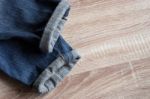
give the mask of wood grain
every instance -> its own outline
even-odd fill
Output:
[[[37,94],[32,90],[21,84],[16,81],[14,81],[3,74],[0,74],[0,99],[150,99],[150,35],[150,0],[70,0],[72,7],[68,23],[66,24],[63,35],[68,42],[81,54],[82,58],[77,65],[73,70],[54,91],[46,95],[42,96]]]

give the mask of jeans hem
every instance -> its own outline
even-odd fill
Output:
[[[73,50],[70,52],[66,54],[72,57],[69,57],[66,59],[70,61],[66,61],[62,56],[57,57],[47,68],[43,71],[35,81],[33,85],[38,91],[38,92],[42,94],[45,93],[52,91],[64,78],[71,70],[80,58],[79,54],[74,50]]]
[[[45,52],[49,53],[53,51],[53,48],[58,38],[63,27],[66,20],[67,19],[63,19],[63,17],[65,13],[70,7],[70,6],[67,0],[62,0],[58,5],[54,11],[44,30],[44,32],[41,39],[40,44],[40,49],[44,52]]]

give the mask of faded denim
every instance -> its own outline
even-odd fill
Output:
[[[11,77],[27,85],[34,86],[41,93],[45,93],[54,89],[65,76],[74,66],[80,57],[76,51],[64,40],[60,34],[63,28],[64,23],[67,19],[70,7],[66,0],[1,0],[0,3],[0,70],[1,70]]]

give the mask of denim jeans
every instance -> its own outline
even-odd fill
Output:
[[[0,70],[1,70],[11,77],[25,84],[30,86],[34,86],[40,93],[44,93],[50,91],[55,88],[58,84],[69,72],[74,66],[80,57],[76,51],[66,42],[60,34],[62,30],[64,24],[67,19],[70,7],[66,0],[1,0],[0,3],[0,60]]]

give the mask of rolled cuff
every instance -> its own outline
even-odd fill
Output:
[[[62,18],[65,16],[66,18],[65,14],[70,8],[70,6],[67,0],[62,0],[58,5],[52,15],[46,26],[44,30],[44,32],[41,39],[40,44],[40,49],[44,52],[49,53],[53,51],[53,48],[56,42],[59,37],[60,33],[62,30],[65,23],[66,19]]]
[[[71,70],[80,58],[79,54],[74,50],[72,50],[72,51],[68,53],[63,56],[60,56],[55,59],[40,75],[36,80],[33,85],[38,91],[38,92],[43,94],[44,93],[52,91],[59,83],[60,81],[64,79],[64,78]]]

